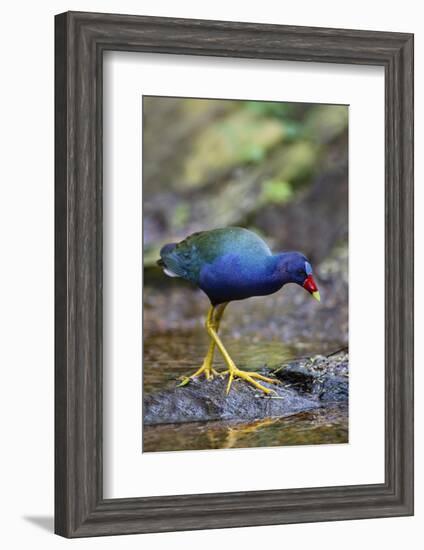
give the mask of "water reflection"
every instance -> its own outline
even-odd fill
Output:
[[[329,408],[306,412],[284,418],[270,418],[248,423],[210,422],[161,425],[145,427],[143,447],[143,452],[181,450],[220,449],[300,445],[348,443],[348,423],[346,406],[334,406]]]

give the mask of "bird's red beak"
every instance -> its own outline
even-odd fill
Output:
[[[320,295],[316,284],[312,276],[313,275],[308,275],[303,284],[303,286],[313,297],[319,301],[320,301]]]

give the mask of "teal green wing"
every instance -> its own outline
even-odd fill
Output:
[[[248,255],[253,259],[263,255],[270,255],[271,251],[264,241],[254,233],[243,228],[229,227],[194,233],[179,243],[166,244],[161,250],[159,264],[165,268],[167,274],[177,276],[198,284],[201,268],[206,264],[211,264],[218,258],[228,254],[239,254]]]
[[[259,257],[271,255],[271,251],[267,244],[257,235],[251,231],[240,227],[227,227],[201,232],[188,237],[186,240],[194,245],[201,253],[202,259],[207,263],[212,263],[216,258],[221,257],[226,254],[241,254],[246,258],[250,258],[254,259]]]

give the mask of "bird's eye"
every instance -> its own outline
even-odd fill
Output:
[[[297,270],[298,275],[302,275],[304,274],[304,270],[300,268],[300,269]]]

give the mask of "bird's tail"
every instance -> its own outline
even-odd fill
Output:
[[[171,277],[181,277],[184,275],[178,261],[178,257],[174,257],[173,253],[176,247],[177,243],[171,243],[164,245],[160,251],[160,258],[157,263],[163,270],[165,274]]]
[[[160,258],[157,262],[157,265],[161,267],[166,267],[166,265],[164,261],[164,258],[175,249],[177,243],[168,243],[163,246],[160,251]]]

